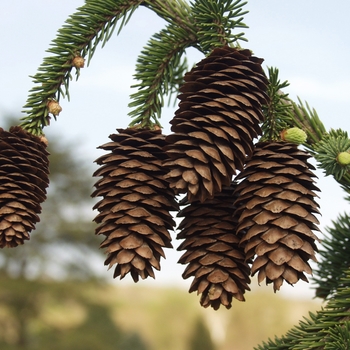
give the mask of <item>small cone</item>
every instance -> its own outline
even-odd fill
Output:
[[[308,281],[304,273],[312,274],[312,270],[308,262],[309,258],[316,261],[315,253],[317,249],[315,242],[319,238],[312,232],[317,230],[318,221],[313,213],[318,213],[318,205],[315,201],[315,191],[320,191],[314,184],[314,175],[310,169],[315,168],[306,161],[311,155],[298,149],[296,144],[284,142],[261,142],[256,145],[255,151],[243,172],[238,175],[236,179],[243,179],[236,189],[237,199],[234,203],[237,207],[234,215],[238,218],[238,233],[242,235],[241,244],[244,248],[247,259],[255,258],[252,267],[252,275],[258,272],[258,282],[261,283],[265,278],[267,284],[273,283],[274,291],[279,290],[284,280],[293,285],[300,279]]]
[[[96,160],[100,167],[93,175],[103,177],[95,183],[96,190],[91,196],[104,198],[93,207],[100,212],[93,221],[99,224],[96,230],[96,234],[105,235],[105,239],[101,244],[108,256],[105,262],[110,268],[115,264],[114,278],[118,276],[122,279],[129,272],[136,283],[140,278],[154,277],[153,268],[160,270],[160,258],[165,257],[163,247],[171,248],[171,237],[168,231],[174,227],[175,223],[169,212],[177,210],[178,206],[174,198],[174,194],[164,177],[165,172],[162,166],[163,161],[167,157],[163,150],[165,136],[161,134],[159,130],[128,128],[130,129],[118,129],[119,133],[110,135],[112,141],[99,147],[109,152]]]
[[[41,142],[40,138],[27,132],[20,127],[10,127],[9,133],[0,127],[0,231],[0,248],[9,247],[15,247],[24,243],[25,240],[29,240],[31,230],[35,229],[35,224],[40,220],[37,214],[41,213],[41,204],[46,198],[46,189],[49,183],[49,167],[48,154],[45,143]]]
[[[202,203],[198,201],[188,204],[186,197],[183,202],[188,205],[178,213],[178,217],[184,217],[179,226],[180,232],[176,238],[184,240],[177,250],[186,250],[178,262],[187,266],[183,274],[184,279],[194,276],[189,292],[197,291],[201,295],[200,304],[204,307],[212,306],[216,311],[222,304],[229,309],[233,298],[244,302],[244,294],[246,290],[250,290],[249,286],[250,280],[249,276],[250,270],[248,263],[245,259],[244,251],[239,245],[240,238],[236,234],[236,223],[233,216],[233,197],[234,183],[230,186],[224,186],[222,191],[213,198]]]
[[[260,123],[263,121],[262,104],[266,104],[267,100],[266,90],[267,80],[263,73],[261,66],[263,60],[252,56],[251,51],[226,47],[214,49],[211,54],[184,76],[185,84],[180,88],[179,107],[171,123],[173,133],[166,138],[168,145],[165,149],[171,160],[164,164],[170,169],[167,177],[171,187],[178,193],[187,193],[189,202],[198,200],[203,202],[208,198],[213,198],[216,192],[220,192],[223,186],[229,186],[236,170],[242,170],[247,156],[251,156],[253,149],[253,139],[261,133]]]

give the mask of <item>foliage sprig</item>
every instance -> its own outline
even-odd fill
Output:
[[[232,30],[236,28],[247,28],[247,25],[243,23],[243,16],[249,12],[247,11],[243,11],[243,6],[248,2],[243,2],[240,0],[234,1],[230,0],[226,1],[204,0],[197,0],[191,3],[193,10],[193,15],[197,29],[197,33],[199,41],[199,46],[201,51],[206,54],[218,46],[222,46],[229,45],[239,40],[248,41],[244,37],[244,33],[233,33]]]
[[[349,322],[350,311],[350,272],[348,269],[344,277],[340,279],[341,285],[338,289],[336,294],[328,303],[325,308],[315,313],[310,313],[309,317],[299,322],[299,325],[294,327],[281,337],[277,337],[273,340],[270,339],[253,349],[258,350],[304,350],[343,349],[348,349],[350,344],[348,335],[345,331],[349,329],[350,321]],[[340,344],[345,347],[336,347]]]
[[[292,126],[291,111],[291,103],[289,100],[288,94],[283,92],[283,89],[289,86],[289,82],[287,81],[281,82],[279,78],[279,69],[272,67],[268,67],[268,75],[269,83],[267,93],[269,98],[268,103],[264,108],[265,121],[262,126],[263,135],[261,139],[263,141],[276,141],[280,140],[280,135],[281,131],[291,126]]]
[[[142,51],[138,58],[134,77],[139,82],[131,87],[139,89],[130,96],[133,101],[128,105],[135,108],[128,114],[134,119],[130,126],[138,124],[143,127],[152,127],[154,124],[160,126],[159,119],[161,115],[161,109],[164,104],[164,96],[173,94],[177,92],[179,86],[182,82],[183,75],[188,69],[186,58],[182,59],[183,54],[185,49],[195,43],[186,33],[184,29],[179,28],[174,25],[169,25],[167,28],[154,35]]]
[[[338,217],[336,221],[332,221],[333,227],[327,227],[326,230],[328,233],[322,240],[322,249],[320,249],[319,253],[322,258],[315,271],[313,279],[317,286],[315,287],[316,291],[316,296],[325,299],[334,296],[335,292],[339,285],[343,287],[343,285],[339,283],[344,276],[345,278],[345,271],[350,267],[350,257],[348,253],[350,250],[350,241],[349,237],[350,227],[350,218],[348,214],[343,214]]]
[[[159,15],[162,19],[166,20],[170,24],[177,24],[178,27],[183,29],[187,31],[188,37],[195,41],[197,37],[196,27],[194,25],[193,21],[191,21],[191,8],[186,0],[170,0],[166,1],[160,0],[145,0],[142,4]]]
[[[51,46],[47,51],[53,55],[44,59],[37,72],[32,78],[35,85],[30,91],[27,101],[24,107],[24,112],[28,115],[22,119],[23,121],[21,126],[29,132],[36,135],[42,134],[42,128],[49,124],[48,111],[48,102],[53,99],[59,101],[61,96],[67,96],[69,99],[69,83],[72,79],[72,62],[75,56],[79,55],[83,58],[87,56],[89,63],[97,47],[100,43],[105,44],[113,33],[119,20],[121,20],[118,31],[118,33],[127,22],[133,12],[142,2],[142,0],[122,0],[114,1],[110,0],[104,1],[103,5],[97,0],[90,0],[67,19],[65,24],[59,30],[56,38],[52,41]]]
[[[311,146],[320,141],[326,133],[326,130],[317,113],[316,110],[310,107],[306,101],[305,106],[298,96],[298,103],[291,101],[290,102],[292,105],[292,121],[294,125],[304,130],[308,134],[307,146]]]
[[[332,130],[322,138],[322,140],[315,144],[313,148],[316,153],[314,155],[315,159],[319,162],[318,166],[324,170],[326,176],[333,175],[335,179],[343,184],[350,184],[344,176],[349,173],[350,169],[350,164],[341,164],[338,160],[338,155],[342,152],[348,152],[350,149],[350,140],[346,131],[339,130]]]

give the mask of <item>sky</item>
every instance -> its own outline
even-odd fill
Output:
[[[348,62],[350,55],[350,23],[348,19],[350,4],[349,0],[339,0],[333,3],[323,0],[250,0],[244,8],[250,12],[243,18],[249,29],[244,30],[248,43],[241,42],[241,46],[251,49],[256,56],[264,58],[263,68],[278,67],[281,81],[288,80],[290,85],[286,90],[293,99],[299,97],[315,109],[328,130],[332,127],[350,131],[350,66]],[[137,56],[150,37],[164,27],[165,22],[149,10],[140,7],[118,37],[115,33],[103,49],[97,50],[89,66],[82,69],[79,80],[70,84],[70,103],[65,99],[60,102],[63,109],[56,122],[44,130],[49,140],[51,134],[61,135],[63,139],[77,141],[81,145],[76,152],[77,156],[91,163],[93,170],[97,167],[92,163],[102,152],[95,148],[108,141],[108,136],[118,128],[126,128],[130,121],[128,114],[129,94],[135,91],[129,87],[134,83],[133,76]],[[48,55],[45,51],[68,16],[84,4],[84,0],[32,0],[28,1],[18,0],[4,1],[0,2],[0,80],[0,124],[5,115],[23,116],[21,110],[33,85],[30,75],[35,74],[44,57]],[[319,178],[317,184],[321,191],[319,201],[322,213],[320,229],[330,225],[340,212],[348,211],[347,204],[343,199],[344,194],[331,177],[324,177],[321,171],[316,171]],[[181,254],[175,251],[167,251],[168,257],[162,263],[162,271],[157,274],[154,284],[175,284],[189,286],[190,281],[182,282],[181,275],[184,267],[175,263]],[[313,291],[302,281],[293,288],[283,285],[281,293],[303,296],[313,295]],[[169,123],[176,108],[164,108],[161,121],[165,133],[169,132]],[[202,54],[190,48],[186,55],[191,65],[203,58]]]

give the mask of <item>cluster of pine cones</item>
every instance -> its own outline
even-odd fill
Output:
[[[154,275],[154,269],[160,270],[160,259],[165,256],[163,248],[172,248],[170,232],[176,225],[171,212],[183,219],[179,225],[177,238],[183,240],[178,249],[185,252],[178,261],[186,266],[183,278],[194,277],[189,292],[197,291],[202,306],[217,309],[222,305],[230,309],[233,298],[243,301],[245,291],[249,290],[250,276],[257,273],[259,282],[273,283],[273,289],[278,291],[284,280],[293,285],[300,279],[307,281],[305,273],[311,274],[309,259],[315,260],[317,220],[314,214],[318,212],[312,168],[308,161],[309,155],[290,142],[253,142],[261,133],[261,125],[265,119],[261,107],[267,103],[267,81],[261,66],[263,60],[252,56],[251,51],[224,47],[216,49],[184,76],[185,82],[180,89],[179,106],[171,123],[172,135],[164,136],[161,131],[138,128],[119,129],[117,134],[110,135],[111,142],[99,147],[109,153],[95,160],[100,166],[93,176],[102,177],[96,182],[93,197],[103,197],[94,207],[100,212],[94,220],[99,224],[95,233],[106,236],[101,245],[107,253],[106,265],[115,266],[114,276],[122,278],[129,272],[135,282]],[[178,194],[183,196],[179,203],[174,199]]]
[[[189,292],[198,291],[201,305],[217,309],[222,305],[230,309],[233,298],[243,301],[245,292],[249,289],[250,277],[257,273],[259,282],[272,283],[275,291],[280,289],[283,281],[293,285],[300,279],[307,281],[306,273],[311,275],[310,259],[315,261],[317,221],[318,206],[315,201],[317,188],[314,184],[313,166],[308,161],[309,155],[294,143],[283,141],[256,141],[262,132],[261,125],[264,121],[263,106],[269,101],[266,92],[268,83],[261,66],[263,60],[255,57],[247,50],[224,47],[216,49],[184,76],[185,82],[180,89],[179,106],[171,123],[172,135],[164,136],[159,129],[132,128],[118,129],[118,133],[110,135],[111,141],[99,147],[108,153],[95,160],[101,167],[93,174],[98,178],[92,197],[103,197],[93,208],[98,210],[96,234],[106,236],[101,245],[107,253],[105,264],[115,268],[114,277],[124,278],[129,272],[135,282],[154,275],[154,269],[159,270],[161,257],[165,257],[164,248],[172,248],[170,231],[176,227],[173,212],[180,218],[177,238],[183,240],[178,249],[184,252],[179,261],[186,266],[182,278],[194,277]],[[0,129],[0,247],[14,247],[29,239],[29,233],[38,221],[42,203],[46,198],[46,189],[49,183],[48,154],[44,141],[19,127],[12,127],[9,132]],[[178,195],[183,196],[180,201],[175,200]]]

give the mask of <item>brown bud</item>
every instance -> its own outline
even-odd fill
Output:
[[[48,112],[54,115],[55,116],[59,115],[59,114],[62,110],[62,108],[57,101],[53,100],[50,100],[47,105],[48,107]]]
[[[78,69],[83,68],[84,68],[85,63],[85,59],[83,57],[79,56],[75,56],[72,62],[72,66],[73,66]]]
[[[47,147],[48,146],[48,142],[47,138],[43,135],[41,135],[40,138],[40,142],[41,142]]]

